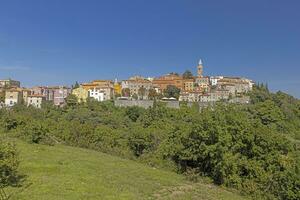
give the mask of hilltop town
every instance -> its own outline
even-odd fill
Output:
[[[78,103],[85,102],[90,98],[99,101],[116,100],[119,106],[126,105],[137,105],[135,104],[123,104],[119,102],[125,101],[129,102],[157,100],[171,102],[169,101],[184,102],[197,102],[207,104],[214,103],[220,101],[234,103],[249,103],[249,96],[246,94],[251,91],[254,84],[252,80],[240,77],[216,76],[203,76],[204,67],[202,61],[200,60],[197,67],[197,75],[195,76],[188,70],[181,75],[174,72],[163,76],[152,78],[145,78],[141,76],[135,76],[131,77],[127,80],[122,80],[121,82],[109,80],[96,80],[86,83],[76,84],[71,87],[65,86],[38,86],[30,88],[21,87],[20,81],[10,79],[4,80],[0,80],[0,107],[10,107],[14,105],[22,103],[28,106],[33,106],[37,108],[41,108],[43,102],[51,102],[55,105],[61,107],[65,105],[67,97],[73,95]]]

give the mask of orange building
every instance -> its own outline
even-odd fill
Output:
[[[182,90],[184,89],[184,78],[183,80],[182,76],[175,74],[170,74],[157,78],[155,78],[152,83],[153,83],[154,86],[159,88],[162,91],[166,89],[168,85],[172,85],[177,87],[178,88]]]

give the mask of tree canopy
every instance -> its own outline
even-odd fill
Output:
[[[193,77],[193,75],[191,71],[187,70],[182,74],[184,75],[182,75],[184,79],[192,79]]]
[[[164,96],[168,97],[169,99],[170,97],[177,98],[178,100],[180,93],[180,89],[173,85],[168,85],[164,92]]]

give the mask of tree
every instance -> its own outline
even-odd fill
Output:
[[[158,95],[155,89],[151,88],[150,90],[149,88],[149,94],[148,95],[149,99],[153,100],[154,98],[155,100]]]
[[[147,152],[147,150],[151,150],[152,147],[153,149],[154,143],[153,145],[154,141],[153,138],[154,138],[150,131],[144,129],[138,128],[132,130],[132,133],[129,138],[128,141],[130,149],[133,151],[134,155],[138,157]]]
[[[14,144],[9,143],[5,142],[0,139],[0,199],[3,200],[8,198],[5,193],[4,188],[8,187],[9,186],[15,186],[17,185],[19,180],[18,171],[19,162],[18,157],[17,151]]]
[[[177,98],[178,100],[180,93],[180,89],[173,85],[168,85],[164,92],[164,95],[169,98],[172,97]]]
[[[180,75],[176,72],[172,72],[169,74],[178,76]]]
[[[253,110],[250,111],[254,114],[254,117],[261,120],[262,124],[267,125],[277,124],[281,121],[284,120],[284,116],[282,112],[278,106],[272,101],[270,100],[266,100],[266,101],[258,103],[255,105]]]
[[[122,91],[122,96],[126,97],[130,97],[131,96],[130,89],[128,88],[123,88]]]
[[[71,107],[75,106],[78,102],[78,100],[77,96],[76,96],[72,94],[70,94],[66,99],[67,106],[71,106]]]
[[[135,106],[131,107],[126,108],[126,112],[125,112],[126,114],[129,118],[130,119],[134,122],[136,122],[138,118],[142,115],[144,110],[142,108]]]
[[[183,75],[183,79],[192,79],[193,77],[193,75],[191,71],[187,70],[183,73],[182,77]]]
[[[146,88],[144,88],[143,86],[139,88],[138,91],[138,95],[142,100],[146,94]]]
[[[73,85],[73,89],[76,89],[80,87],[79,83],[76,81],[74,87]]]
[[[5,91],[0,91],[0,102],[4,102],[5,100]]]
[[[137,94],[133,94],[132,97],[134,100],[138,100],[138,95]]]

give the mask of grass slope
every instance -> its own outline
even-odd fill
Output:
[[[61,199],[66,200],[89,199],[93,200],[98,199],[179,199],[224,199],[233,200],[244,199],[243,197],[215,186],[200,183],[194,184],[185,180],[184,177],[175,173],[155,169],[133,161],[123,159],[94,151],[60,145],[52,146],[38,145],[28,144],[21,141],[16,141],[20,154],[21,159],[20,172],[28,176],[22,188],[10,188],[7,192],[11,194],[11,199],[16,200],[52,200]]]

